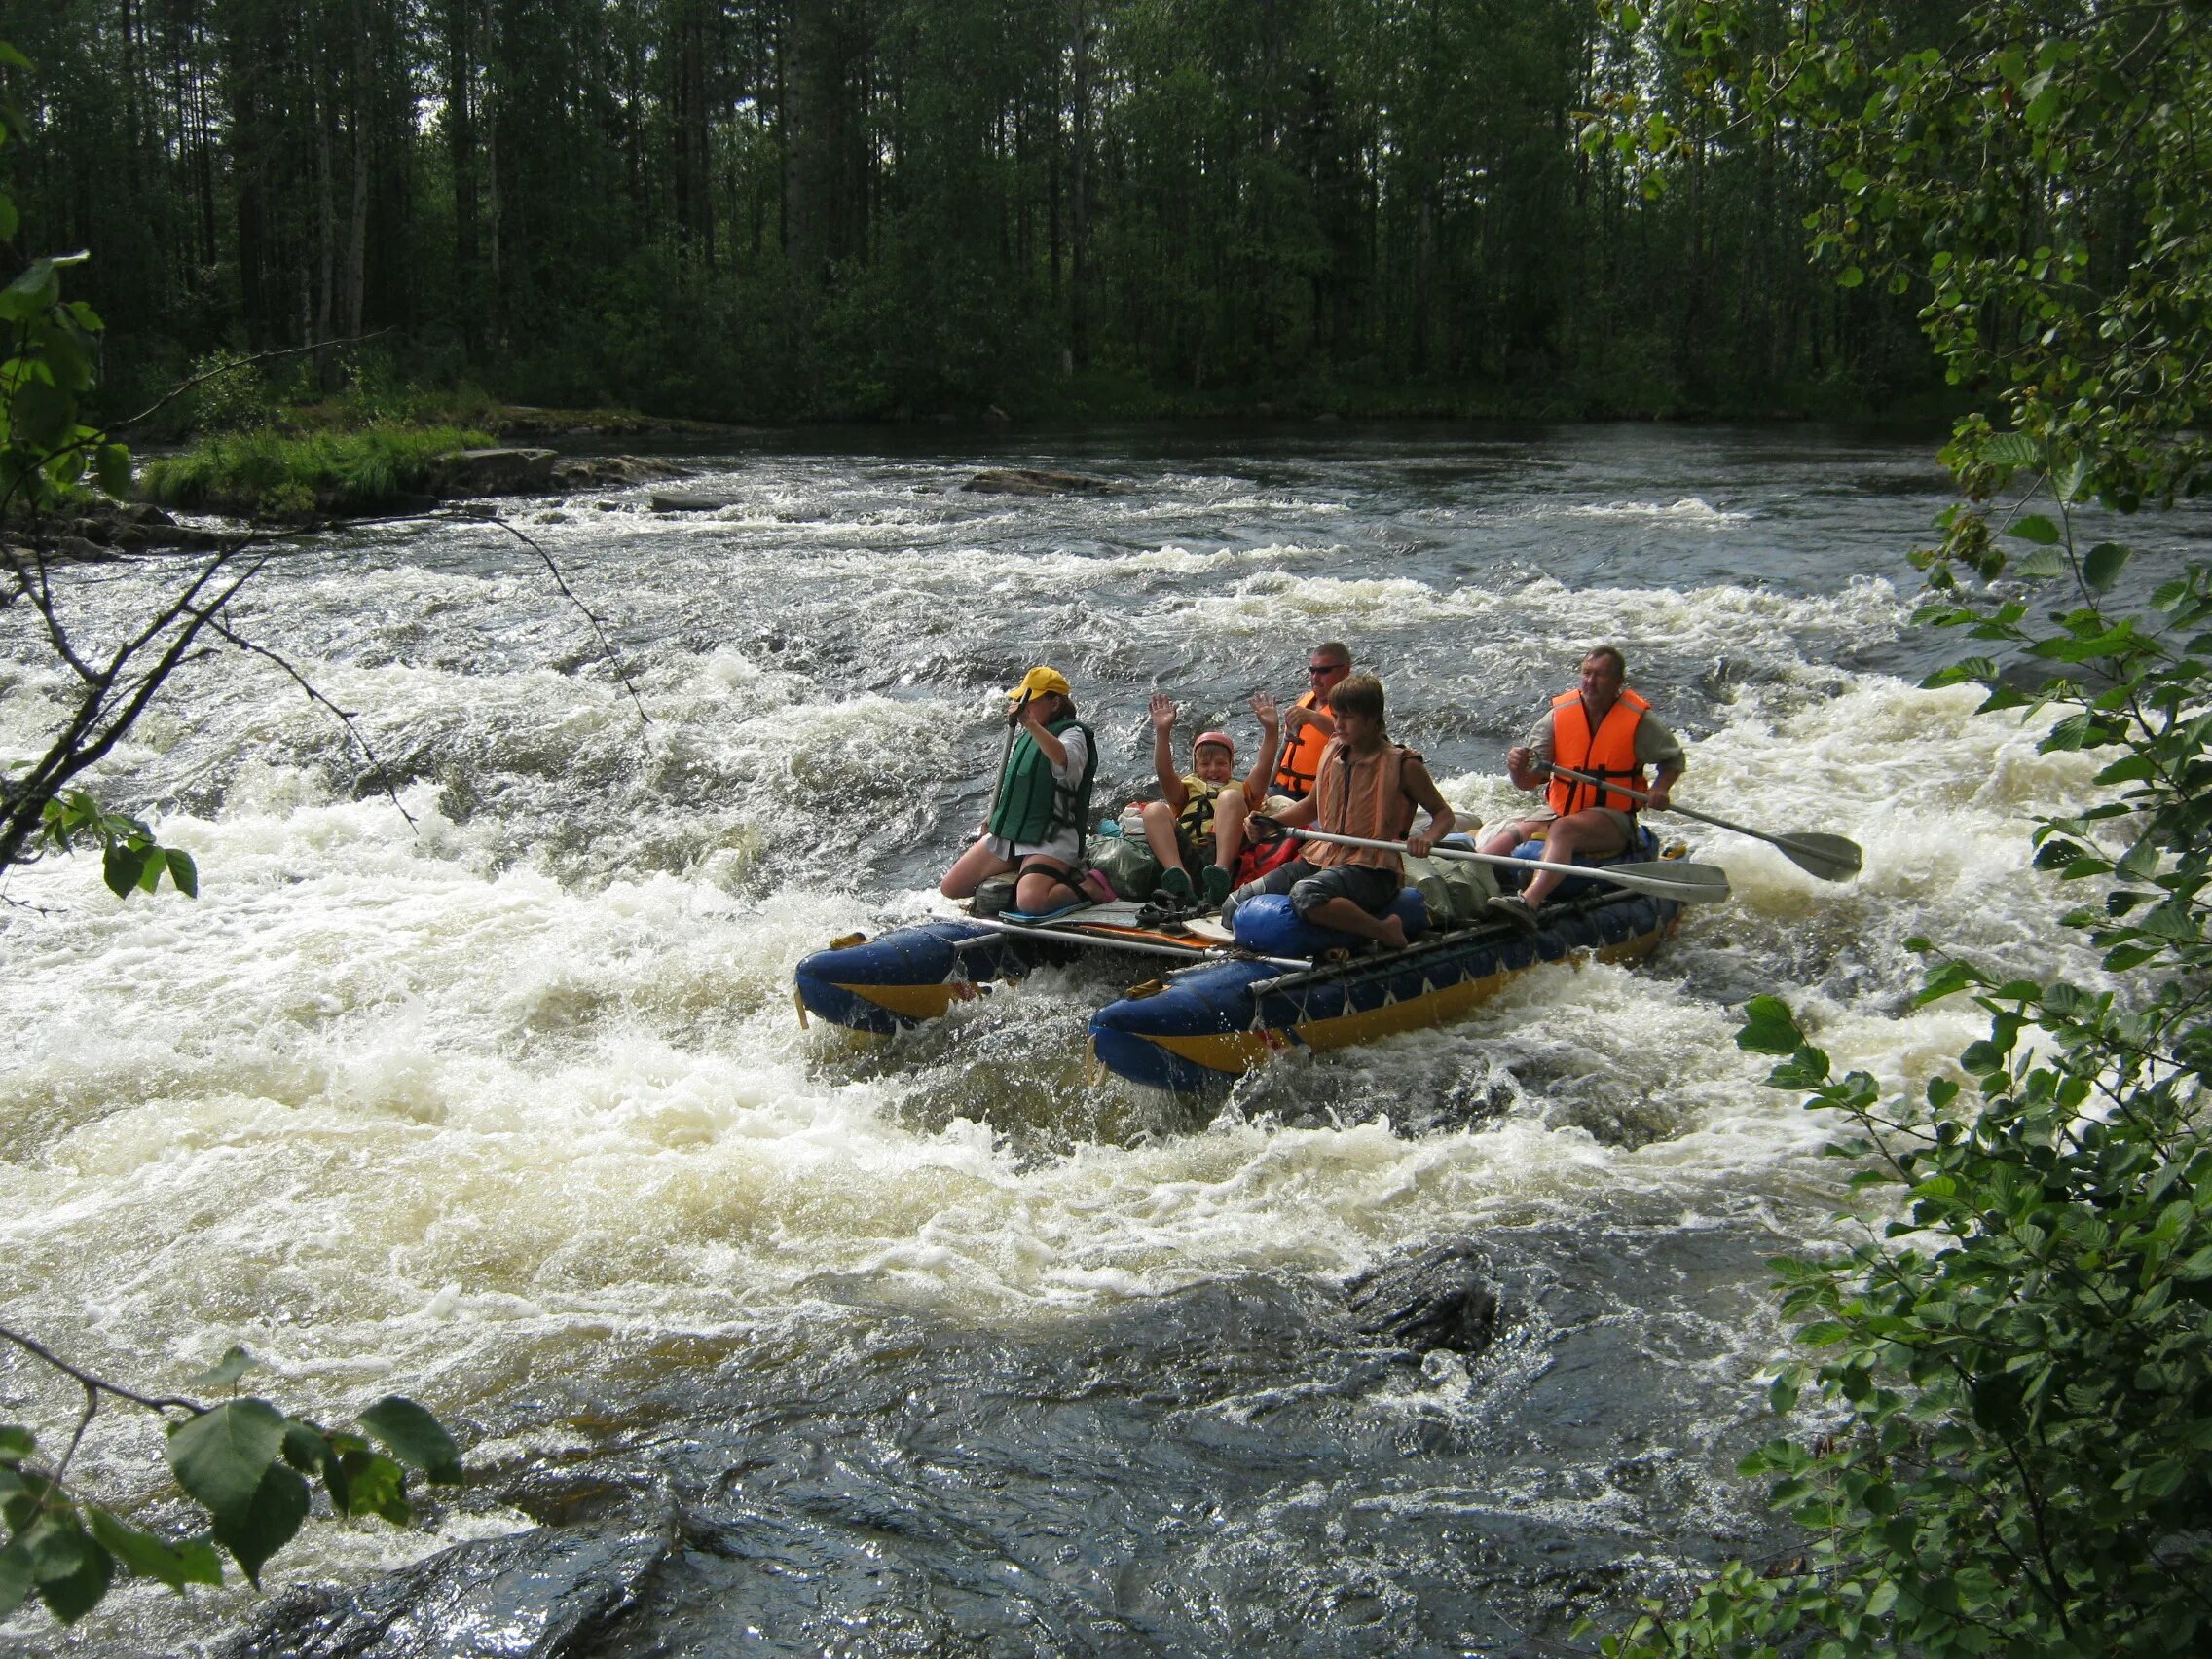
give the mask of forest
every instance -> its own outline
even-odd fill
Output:
[[[1913,316],[1926,293],[1839,284],[1836,265],[1805,259],[1806,218],[1832,190],[1810,139],[1746,121],[1689,54],[1591,0],[7,0],[0,27],[34,66],[6,74],[26,136],[5,153],[25,256],[85,247],[94,255],[74,288],[108,318],[101,399],[110,420],[151,399],[209,353],[367,343],[305,355],[303,390],[325,389],[365,361],[412,385],[480,387],[525,404],[612,404],[709,420],[1041,419],[1160,415],[1766,416],[1952,413]],[[1697,108],[1657,146],[1626,141],[1642,109]],[[1944,8],[1893,8],[1913,28]]]

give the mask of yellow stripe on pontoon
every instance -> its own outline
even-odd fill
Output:
[[[1510,980],[1546,963],[1516,970],[1505,970],[1375,1008],[1266,1032],[1253,1031],[1197,1036],[1144,1034],[1148,1040],[1197,1065],[1225,1074],[1239,1074],[1263,1062],[1272,1053],[1299,1043],[1319,1051],[1360,1045],[1386,1036],[1431,1027],[1464,1015],[1501,990]],[[1561,960],[1569,966],[1593,959],[1607,962],[1636,959],[1650,952],[1660,940],[1656,932],[1592,951],[1578,951]]]
[[[868,985],[839,984],[835,987],[903,1017],[924,1020],[942,1016],[963,990],[973,995],[973,987],[964,983],[940,982],[927,985]]]

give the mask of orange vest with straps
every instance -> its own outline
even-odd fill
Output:
[[[1272,791],[1301,800],[1311,793],[1317,775],[1321,753],[1331,739],[1311,724],[1302,725],[1295,739],[1286,744],[1272,785]],[[1309,691],[1297,700],[1295,707],[1311,710],[1321,707],[1320,693]]]
[[[1325,749],[1316,789],[1315,829],[1368,839],[1402,840],[1415,819],[1417,804],[1405,789],[1405,765],[1421,759],[1419,753],[1402,745],[1386,744],[1376,754],[1359,759],[1341,741],[1332,739]],[[1316,867],[1349,864],[1402,872],[1402,860],[1396,852],[1315,841],[1306,843],[1300,855]]]
[[[1552,705],[1553,758],[1558,764],[1642,792],[1648,787],[1635,753],[1636,736],[1643,713],[1651,706],[1640,694],[1624,687],[1593,735],[1579,691],[1568,691],[1555,698]],[[1633,815],[1642,803],[1616,793],[1554,775],[1546,795],[1551,810],[1560,817],[1600,806]]]

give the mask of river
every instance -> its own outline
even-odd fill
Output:
[[[271,664],[227,651],[190,666],[99,780],[198,859],[203,896],[113,901],[83,857],[13,873],[0,937],[0,1232],[11,1321],[117,1380],[163,1390],[240,1341],[282,1403],[338,1418],[397,1389],[458,1427],[472,1476],[416,1526],[312,1524],[268,1579],[374,1598],[396,1569],[461,1543],[484,1559],[535,1527],[645,1562],[564,1652],[907,1654],[1559,1653],[1574,1620],[1777,1543],[1734,1462],[1772,1431],[1757,1376],[1779,1343],[1764,1258],[1843,1237],[1826,1131],[1731,1041],[1746,997],[1784,994],[1842,1065],[1915,1087],[1977,1032],[1971,1007],[1914,1008],[1913,934],[2027,971],[2095,974],[2054,936],[2055,895],[2023,871],[2032,819],[2080,796],[2095,766],[1918,680],[1966,643],[1914,628],[1909,549],[1949,498],[1930,441],[1810,428],[1302,426],[1016,435],[778,433],[685,461],[723,511],[660,516],[637,488],[509,505],[616,643],[628,688],[529,548],[495,525],[449,519],[327,533],[289,548],[245,593],[239,624],[350,711],[373,757]],[[1512,811],[1500,758],[1591,644],[1611,643],[1692,752],[1680,798],[1762,827],[1846,834],[1866,850],[1855,884],[1821,885],[1766,846],[1712,831],[1691,838],[1735,883],[1645,967],[1542,970],[1459,1026],[1272,1067],[1200,1106],[1085,1079],[1083,1020],[1120,980],[1051,973],[888,1047],[796,1022],[791,968],[834,936],[916,917],[980,812],[1008,685],[1040,660],[1064,669],[1102,739],[1101,802],[1142,793],[1154,687],[1251,743],[1250,691],[1299,692],[1308,648],[1345,639],[1463,818]],[[1477,1360],[1395,1355],[1347,1324],[1338,1283],[1395,1251],[1472,1237],[1505,1302],[1499,1341]],[[237,1583],[187,1601],[129,1585],[66,1639],[35,1612],[0,1625],[0,1652],[213,1653],[261,1624],[269,1604]],[[61,685],[14,616],[0,616],[0,758],[29,752]],[[74,1473],[170,1521],[150,1426],[103,1418]],[[177,573],[151,561],[71,571],[66,597],[92,632],[118,627]],[[1030,499],[961,493],[981,464],[1063,467],[1114,479],[1117,495]],[[65,1440],[76,1397],[54,1378],[0,1359],[0,1412]],[[2154,565],[2204,544],[2202,517],[2162,526]]]

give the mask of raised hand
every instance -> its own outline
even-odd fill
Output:
[[[1254,693],[1249,703],[1263,728],[1275,728],[1278,724],[1277,706],[1272,694],[1263,689]]]
[[[1178,712],[1175,703],[1163,693],[1156,692],[1151,697],[1149,707],[1150,721],[1156,731],[1166,732],[1171,730],[1176,720]]]

